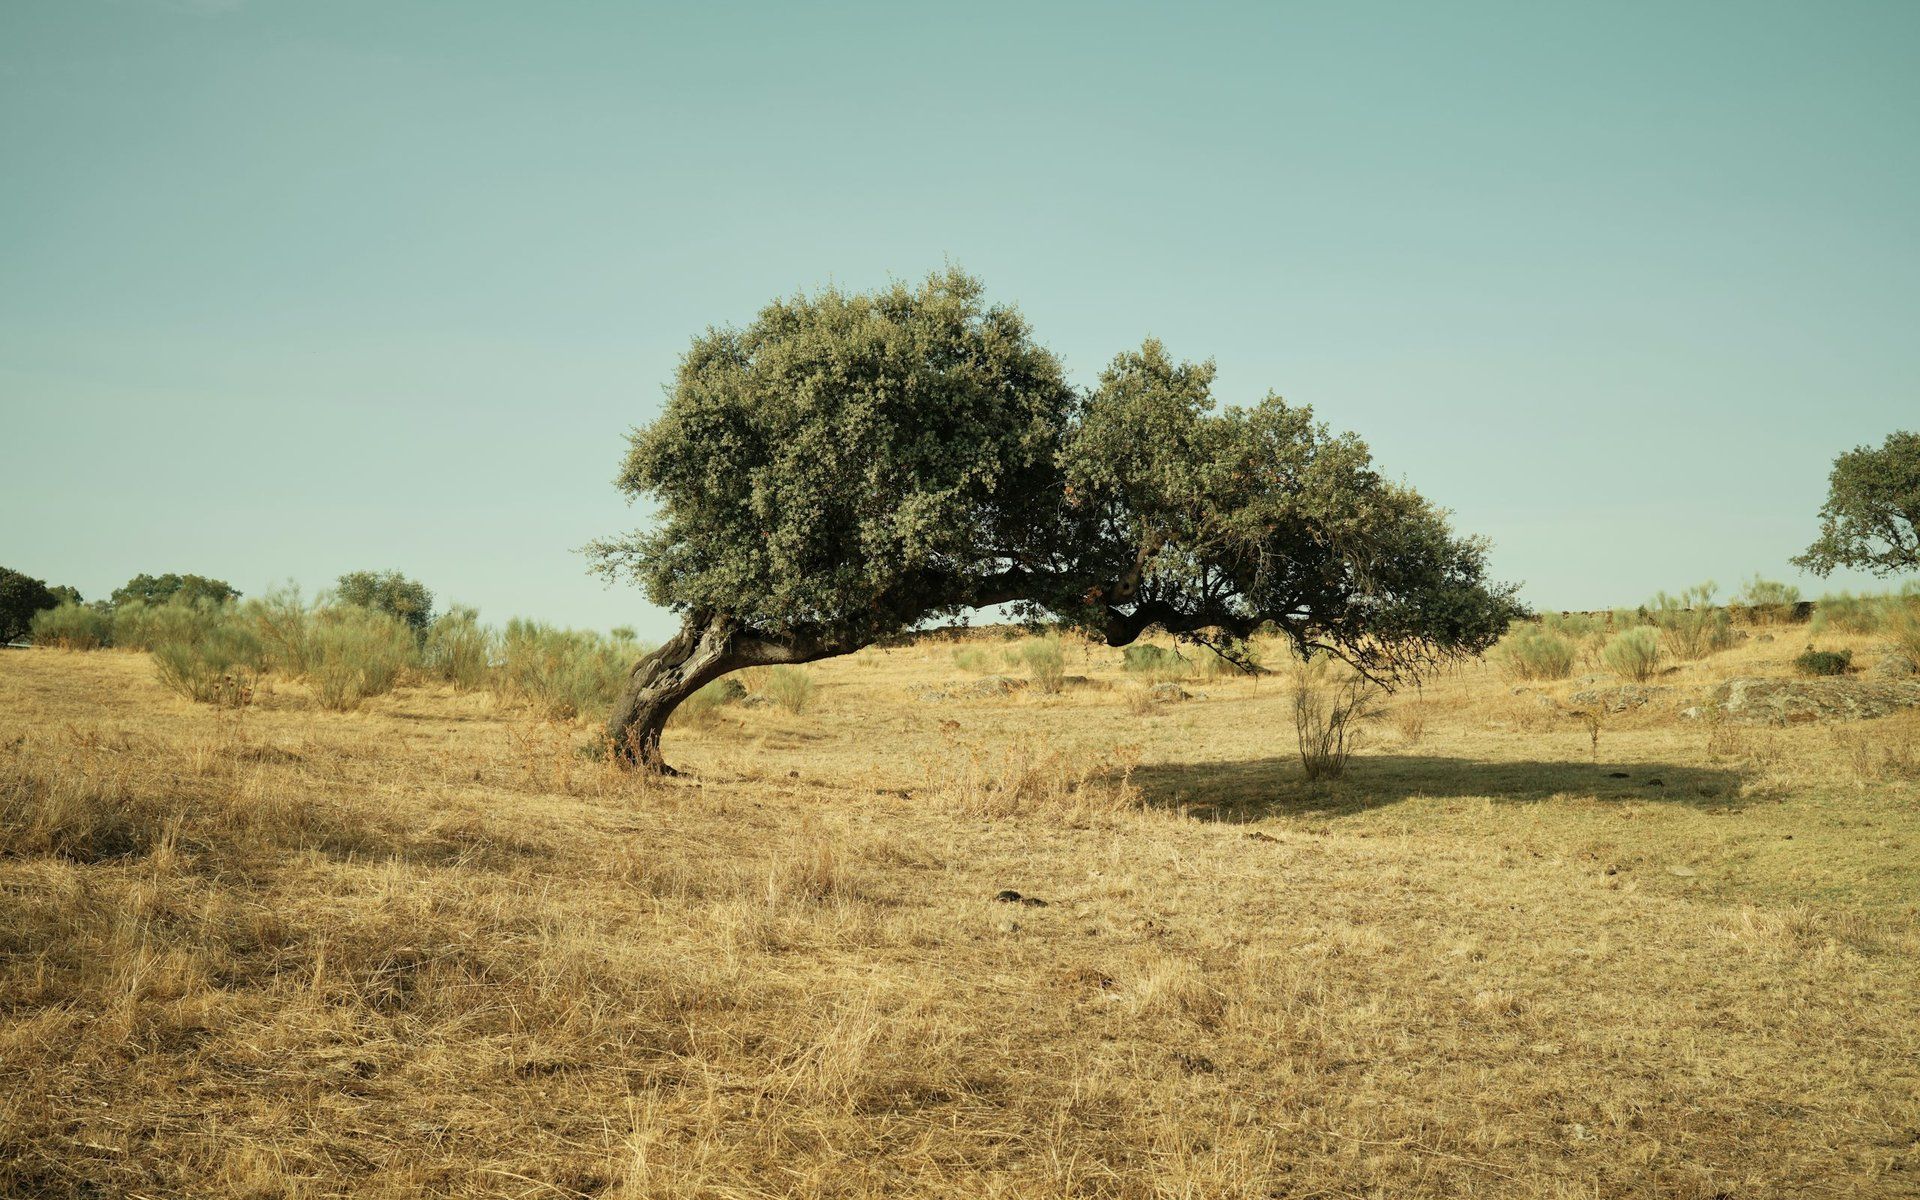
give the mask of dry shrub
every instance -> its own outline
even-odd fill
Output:
[[[767,875],[767,897],[770,903],[800,903],[815,904],[852,897],[855,889],[848,863],[835,837],[814,818],[808,818],[790,839],[772,852]]]
[[[1429,707],[1423,696],[1416,695],[1414,699],[1397,704],[1386,712],[1386,719],[1395,731],[1402,744],[1409,747],[1417,746],[1425,735],[1429,713]]]
[[[1026,642],[1021,648],[1021,657],[1032,677],[1036,691],[1046,694],[1058,694],[1064,686],[1064,656],[1059,638],[1055,635]]]
[[[1491,652],[1492,658],[1508,678],[1518,680],[1545,680],[1566,678],[1571,674],[1578,652],[1575,643],[1541,627],[1524,625],[1511,630]]]
[[[1292,710],[1301,760],[1308,780],[1337,779],[1343,774],[1350,756],[1357,747],[1361,731],[1358,723],[1378,714],[1373,705],[1381,689],[1364,676],[1343,666],[1337,670],[1329,657],[1321,656],[1294,666]]]
[[[418,662],[418,640],[406,623],[384,612],[348,605],[325,610],[316,615],[310,636],[307,678],[321,707],[334,711],[348,711],[359,708],[367,698],[388,693],[398,685],[403,673]]]
[[[794,715],[802,714],[811,704],[815,693],[815,682],[807,671],[794,667],[783,666],[773,668],[769,673],[763,694]]]
[[[1609,670],[1618,675],[1636,682],[1643,682],[1656,674],[1659,668],[1660,653],[1659,636],[1653,628],[1646,626],[1634,626],[1616,634],[1606,645],[1602,653],[1602,659]]]
[[[1044,741],[962,743],[953,729],[946,732],[946,751],[928,768],[928,790],[948,807],[965,815],[998,818],[1032,815],[1072,818],[1137,810],[1144,800],[1131,778],[1138,761],[1138,747],[1120,746],[1090,751],[1083,746],[1055,746]]]
[[[110,614],[90,606],[69,602],[33,614],[30,626],[34,645],[77,651],[95,650],[109,644],[112,636],[112,620]]]

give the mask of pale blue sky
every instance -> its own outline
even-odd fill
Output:
[[[99,596],[137,571],[212,573],[250,592],[290,576],[313,588],[347,569],[397,567],[487,614],[664,633],[664,615],[588,577],[574,547],[639,521],[612,486],[627,429],[656,413],[680,350],[705,325],[747,320],[764,300],[831,280],[860,288],[957,261],[1022,308],[1080,382],[1149,333],[1183,356],[1216,358],[1222,399],[1251,400],[1270,387],[1369,440],[1379,460],[1495,541],[1494,564],[1538,606],[1596,608],[1714,577],[1727,589],[1753,570],[1796,580],[1785,560],[1810,540],[1833,454],[1919,422],[1920,4],[700,4],[6,0],[0,11],[0,562]]]

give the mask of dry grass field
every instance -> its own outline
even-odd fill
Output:
[[[0,1195],[12,1197],[1620,1197],[1920,1196],[1920,712],[1834,726],[1740,729],[1680,717],[1689,697],[1729,674],[1784,674],[1802,639],[1783,633],[1670,673],[1668,699],[1588,727],[1563,712],[1573,681],[1519,690],[1479,662],[1388,701],[1345,780],[1312,786],[1301,776],[1284,676],[1190,684],[1205,696],[1149,705],[1109,651],[1069,643],[1065,692],[929,702],[922,693],[966,681],[946,643],[926,642],[819,664],[811,709],[729,706],[705,729],[669,729],[665,751],[690,778],[648,783],[587,757],[590,727],[540,723],[474,693],[406,687],[350,715],[320,711],[298,685],[275,684],[242,711],[192,705],[161,689],[144,654],[17,651],[0,655]]]

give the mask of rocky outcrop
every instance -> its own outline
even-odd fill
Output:
[[[1920,705],[1920,680],[1896,680],[1854,677],[1850,678],[1734,678],[1712,690],[1702,713],[1735,725],[1778,726],[1877,718]]]
[[[1585,707],[1599,706],[1609,713],[1622,713],[1643,707],[1672,692],[1672,687],[1626,684],[1618,687],[1581,691],[1572,694],[1568,699],[1573,705]]]

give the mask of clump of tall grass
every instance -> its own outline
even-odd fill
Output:
[[[1512,680],[1545,680],[1566,678],[1571,674],[1577,653],[1575,643],[1538,625],[1519,623],[1493,648],[1491,655],[1504,674]]]
[[[1698,660],[1734,644],[1735,636],[1727,610],[1713,604],[1716,585],[1710,582],[1684,590],[1677,596],[1662,592],[1657,594],[1647,611],[1652,624],[1657,628],[1664,647],[1674,658],[1686,661]]]
[[[1021,657],[1034,682],[1036,690],[1049,694],[1059,693],[1064,685],[1064,656],[1060,640],[1055,634],[1025,642],[1021,648]]]
[[[768,698],[795,715],[802,713],[811,705],[816,687],[812,676],[804,670],[796,667],[781,666],[774,668],[769,672],[764,693]]]
[[[988,650],[978,647],[961,647],[953,650],[953,661],[956,667],[966,671],[982,674],[991,673],[995,668],[992,654]]]
[[[1653,627],[1641,625],[1627,628],[1616,634],[1608,641],[1602,653],[1602,659],[1607,668],[1615,674],[1637,682],[1643,682],[1658,673],[1661,650],[1659,636]]]
[[[426,632],[422,649],[422,668],[429,677],[467,691],[478,690],[487,684],[491,667],[491,639],[487,630],[479,624],[477,608],[454,606],[434,619]]]
[[[1914,601],[1896,604],[1887,611],[1883,623],[1883,631],[1888,637],[1891,651],[1917,668],[1920,668],[1920,597]]]
[[[312,650],[313,613],[296,586],[289,584],[244,602],[238,611],[260,643],[268,666],[285,677],[295,679],[305,677],[311,664]]]
[[[1791,619],[1801,598],[1798,588],[1778,581],[1766,580],[1757,575],[1746,582],[1734,601],[1751,622],[1765,624],[1783,623]]]
[[[1879,631],[1895,601],[1883,596],[1857,596],[1850,592],[1843,591],[1822,596],[1817,603],[1812,624],[1812,633],[1844,633],[1869,634]]]
[[[144,634],[151,640],[151,652],[161,684],[195,702],[237,707],[249,704],[266,661],[265,650],[247,622],[240,620],[231,604],[155,605],[152,614],[174,610],[148,626]]]
[[[407,670],[418,664],[418,639],[406,621],[383,611],[350,604],[320,610],[314,614],[309,635],[306,678],[320,706],[332,711],[356,710],[366,699],[393,691]]]
[[[599,713],[617,697],[634,657],[624,643],[611,641],[591,632],[561,629],[517,617],[507,623],[495,646],[497,665],[490,682],[501,698],[527,705],[549,719],[568,720]]]
[[[1150,643],[1136,643],[1123,648],[1123,667],[1125,671],[1143,676],[1149,682],[1170,682],[1189,678],[1193,672],[1193,664],[1175,650]]]
[[[1380,691],[1377,685],[1358,672],[1347,668],[1336,669],[1332,660],[1324,654],[1296,664],[1293,673],[1293,712],[1298,748],[1307,780],[1340,779],[1359,740],[1361,720],[1377,715],[1374,703]]]
[[[717,723],[722,709],[742,699],[747,693],[741,682],[730,676],[712,681],[684,700],[673,712],[672,723],[697,730],[708,728]]]
[[[112,643],[112,619],[110,614],[84,604],[68,602],[36,613],[31,617],[30,628],[35,645],[78,651],[95,650]]]

